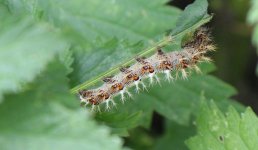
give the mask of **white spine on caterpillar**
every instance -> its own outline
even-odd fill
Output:
[[[160,80],[157,75],[159,73],[165,74],[165,79],[169,82],[175,80],[172,76],[171,72],[176,71],[176,79],[180,71],[182,79],[186,79],[189,73],[184,69],[188,68],[192,69],[199,73],[202,72],[196,64],[203,61],[210,62],[211,59],[203,55],[209,51],[214,51],[215,47],[212,43],[212,41],[208,32],[207,28],[199,28],[194,34],[193,39],[182,46],[182,50],[165,53],[160,49],[162,48],[157,48],[157,53],[156,53],[148,58],[136,58],[136,63],[130,67],[124,67],[120,69],[121,72],[114,76],[103,79],[104,84],[98,88],[89,90],[83,90],[79,91],[79,96],[82,103],[87,105],[90,104],[93,111],[97,106],[98,110],[101,103],[105,104],[106,110],[109,110],[111,106],[116,106],[116,104],[112,98],[120,94],[120,98],[123,103],[127,97],[132,97],[132,94],[127,90],[131,87],[134,86],[137,94],[141,90],[147,90],[147,87],[143,81],[145,78],[149,78],[150,84],[152,86],[155,82],[160,84]]]

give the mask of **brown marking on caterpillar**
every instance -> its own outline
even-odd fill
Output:
[[[133,77],[134,81],[138,81],[139,79],[139,75],[138,74],[134,74]]]
[[[188,57],[187,53],[182,52],[180,55],[181,59],[180,57],[180,62],[181,66],[183,69],[188,68],[188,67],[190,63],[189,59],[190,60]]]
[[[79,94],[82,98],[86,99],[90,97],[93,97],[94,93],[94,92],[90,90],[87,90],[83,89],[85,90],[81,90],[80,89]]]
[[[118,92],[119,91],[123,90],[124,86],[123,84],[118,82],[119,83],[116,83],[111,86],[110,93],[113,94]]]
[[[149,63],[144,60],[146,58],[144,57],[140,57],[142,58],[137,57],[139,58],[135,58],[137,59],[135,60],[141,64],[146,64]]]
[[[164,56],[165,53],[164,53],[160,47],[158,47],[157,52],[158,55]]]
[[[130,84],[133,80],[133,74],[131,73],[127,74],[126,74],[124,78],[123,77],[122,81],[124,85]]]
[[[109,77],[102,78],[104,79],[102,81],[106,83],[111,84],[115,82],[115,79],[114,81],[113,76],[109,76]]]
[[[94,98],[96,97],[92,97],[87,101],[92,105],[99,105],[101,103],[99,101]]]
[[[95,95],[96,93],[92,91],[88,90],[83,90],[79,91],[79,94],[83,100],[82,101],[82,102],[86,102],[86,105],[88,103],[92,105],[98,105],[100,103],[99,100],[96,99]]]
[[[158,49],[156,57],[156,59],[163,61],[168,61],[169,58],[167,56],[162,50],[163,49]]]
[[[209,30],[206,28],[200,27],[202,28],[200,28],[195,32],[192,40],[186,43],[181,47],[186,48],[193,48],[198,51],[201,52],[203,52],[209,50],[214,50],[215,48],[215,47],[212,43],[212,39],[211,41]]]
[[[127,74],[123,80],[123,83],[126,84],[133,83],[131,82],[135,81],[139,80],[139,75],[135,73],[131,72],[132,73]]]
[[[161,64],[164,70],[171,70],[172,69],[172,65],[170,61],[165,60],[164,62],[163,60]]]
[[[154,67],[149,64],[142,66],[141,71],[142,76],[143,75],[149,73],[153,73],[154,71]]]
[[[129,67],[125,68],[122,68],[119,70],[125,74],[125,75],[123,79],[122,80],[123,84],[125,85],[130,83],[134,81],[139,79],[139,76],[130,69],[128,69]]]
[[[124,73],[126,74],[127,73],[131,72],[132,70],[127,69],[131,67],[129,66],[125,66],[127,67],[121,67],[119,70]]]
[[[97,96],[99,102],[101,102],[107,99],[109,99],[110,95],[106,92],[103,90],[99,90]]]

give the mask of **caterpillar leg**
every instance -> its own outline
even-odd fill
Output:
[[[148,90],[146,86],[142,80],[141,84],[143,88],[144,91],[145,89],[148,93]]]
[[[193,67],[196,72],[196,73],[201,74],[202,74],[202,72],[198,66],[196,65],[193,66]]]
[[[95,109],[95,105],[92,105],[91,108],[91,112],[94,112],[96,108]]]
[[[106,110],[109,111],[110,109],[110,104],[108,103],[112,103],[113,106],[116,106],[116,104],[113,99],[109,99],[105,101],[106,106]]]
[[[161,88],[161,85],[159,77],[157,75],[153,76],[155,77],[156,81],[160,86]]]
[[[135,81],[134,83],[136,88],[135,91],[136,89],[136,93],[139,93],[140,90],[139,85],[139,81]]]
[[[166,79],[168,82],[169,82],[174,79],[171,75],[170,70],[166,70],[164,71]]]
[[[182,77],[185,81],[187,79],[187,75],[188,76],[186,71],[184,70],[186,69],[182,69],[182,71],[181,69]]]
[[[126,91],[127,95],[132,99],[133,99],[133,95],[127,90]]]
[[[125,93],[124,89],[120,91],[121,98],[120,98],[123,104],[125,102],[124,91]]]
[[[154,84],[153,83],[153,81],[155,74],[155,73],[150,73],[148,76],[150,80],[150,85]]]

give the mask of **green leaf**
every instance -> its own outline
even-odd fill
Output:
[[[212,149],[221,150],[225,149],[232,150],[232,149],[239,150],[252,150],[256,149],[258,145],[257,141],[258,137],[258,119],[254,112],[249,108],[246,109],[245,112],[240,115],[233,107],[230,107],[228,111],[225,115],[221,112],[213,102],[208,106],[205,102],[202,106],[199,117],[198,117],[196,122],[198,133],[195,137],[190,138],[186,143],[191,150],[203,150]]]
[[[0,28],[0,102],[2,99],[4,93],[7,93],[19,91],[22,89],[22,85],[32,81],[40,72],[40,71],[44,69],[48,62],[54,58],[54,56],[67,47],[66,43],[61,39],[51,26],[48,25],[41,22],[35,23],[31,17],[25,17],[18,15],[10,15],[6,10],[3,17],[0,16],[1,21]],[[7,9],[6,7],[0,4],[1,11]]]
[[[109,149],[116,150],[121,149],[121,140],[115,136],[111,136],[107,127],[98,125],[90,118],[88,111],[80,110],[78,108],[78,102],[74,96],[70,94],[66,78],[64,72],[67,71],[65,67],[56,61],[48,65],[47,70],[40,75],[35,82],[31,83],[29,89],[17,95],[8,95],[2,105],[0,105],[0,150],[7,150],[22,149],[31,150],[56,149],[69,150],[74,149],[78,150],[83,149],[98,150]]]
[[[59,58],[62,63],[63,63],[67,70],[67,74],[71,73],[73,70],[72,66],[74,59],[72,50],[69,48],[65,49],[61,54],[60,52]]]
[[[140,40],[150,40],[158,34],[162,33],[174,26],[180,10],[172,7],[165,6],[166,1],[154,0],[151,2],[144,0],[133,1],[121,0],[110,1],[94,0],[77,0],[76,2],[72,1],[48,0],[25,0],[22,4],[15,1],[8,0],[13,12],[20,10],[30,11],[35,16],[39,16],[44,19],[55,24],[56,26],[62,28],[68,36],[72,35],[78,39],[80,43],[95,44],[95,40],[98,39],[108,40],[114,37],[126,39],[136,42]]]
[[[176,28],[172,31],[172,35],[176,35],[180,33],[189,28],[191,28],[201,20],[209,17],[207,14],[208,3],[207,0],[195,0],[195,2],[194,3],[187,6],[184,11],[180,16],[176,24]]]
[[[184,150],[188,150],[188,149],[184,142],[185,140],[194,135],[195,131],[195,129],[193,125],[192,124],[188,126],[183,126],[171,121],[169,121],[167,120],[165,128],[166,128],[165,133],[162,137],[157,140],[154,146],[154,149],[157,150],[169,150],[173,149]]]
[[[122,136],[128,136],[128,134],[127,130],[130,129],[134,128],[137,126],[138,126],[139,119],[141,118],[142,112],[132,112],[132,114],[119,114],[115,112],[112,113],[108,112],[103,112],[96,116],[96,118],[97,120],[111,127],[113,133],[118,134]]]

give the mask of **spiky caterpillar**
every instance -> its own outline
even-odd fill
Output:
[[[159,73],[164,73],[166,81],[170,81],[174,79],[171,74],[171,71],[176,71],[176,74],[181,71],[183,79],[187,78],[188,74],[185,69],[188,68],[193,69],[198,72],[201,72],[197,65],[198,62],[206,61],[210,61],[210,58],[203,56],[206,52],[215,50],[215,46],[214,46],[210,37],[210,33],[208,32],[207,28],[201,27],[194,33],[193,38],[182,46],[182,50],[165,53],[161,48],[157,48],[157,52],[153,55],[147,58],[136,58],[136,63],[129,67],[124,67],[120,68],[120,73],[112,77],[107,77],[103,79],[104,84],[97,88],[88,90],[79,90],[79,96],[82,104],[88,105],[88,104],[92,106],[92,111],[97,106],[104,103],[107,110],[110,109],[110,102],[114,107],[116,104],[112,98],[120,94],[122,102],[124,102],[126,93],[130,97],[132,96],[128,89],[129,87],[134,86],[137,93],[139,92],[141,86],[142,88],[147,90],[146,86],[142,80],[149,77],[150,84],[154,84],[154,79],[157,83],[161,83],[157,75]]]

